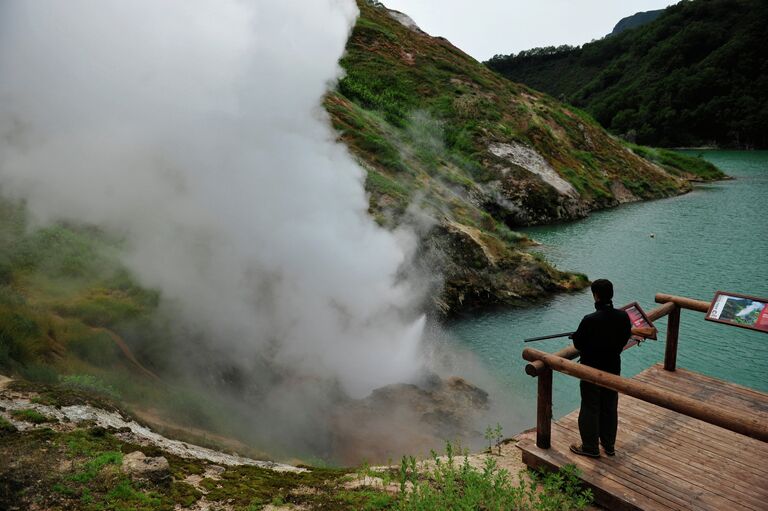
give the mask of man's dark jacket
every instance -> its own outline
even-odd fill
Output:
[[[596,312],[584,316],[577,330],[572,336],[576,348],[580,351],[582,364],[586,365],[615,374],[620,374],[620,355],[631,334],[631,322],[628,315],[625,311],[613,308],[612,302],[595,302]]]

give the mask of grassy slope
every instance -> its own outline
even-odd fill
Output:
[[[326,104],[336,126],[353,151],[372,167],[374,177],[369,178],[369,188],[373,195],[372,209],[378,213],[376,196],[385,195],[397,207],[403,209],[418,190],[451,211],[452,201],[469,202],[460,195],[482,190],[483,184],[501,179],[494,167],[501,162],[486,149],[493,142],[519,142],[534,148],[566,179],[576,186],[589,206],[597,208],[615,204],[609,190],[610,180],[618,179],[632,185],[645,200],[665,196],[684,190],[686,186],[624,150],[619,142],[608,135],[586,115],[559,103],[552,98],[503,79],[443,39],[412,31],[393,19],[382,9],[360,2],[361,16],[349,42],[347,55],[340,61],[348,74]],[[470,224],[478,224],[483,211],[455,212],[458,218]],[[549,198],[543,188],[537,191],[542,204]],[[445,190],[452,187],[460,196]],[[380,184],[395,182],[389,187]]]
[[[19,375],[29,380],[46,383],[61,382],[70,387],[112,396],[144,415],[150,412],[157,420],[158,430],[166,422],[176,429],[175,434],[205,445],[219,446],[219,440],[212,433],[229,437],[237,435],[231,423],[231,410],[198,392],[183,376],[174,372],[169,358],[174,349],[168,327],[158,309],[159,296],[156,292],[139,287],[117,258],[120,243],[93,229],[58,224],[41,229],[29,229],[23,207],[0,201],[0,310],[0,373]],[[145,368],[160,374],[174,385],[161,385],[122,353],[116,340],[125,344]],[[247,452],[245,446],[237,445],[238,451]],[[263,452],[252,451],[251,455],[263,455]]]
[[[522,82],[586,109],[603,125],[618,133],[634,132],[641,143],[668,146],[686,146],[716,143],[722,145],[768,147],[768,47],[764,43],[765,26],[768,22],[768,6],[763,0],[696,0],[671,6],[657,19],[641,27],[577,47],[535,49],[515,55],[494,57],[488,64],[511,79]]]
[[[685,156],[667,159],[663,169],[643,157],[651,153],[640,148],[632,152],[584,113],[497,75],[446,41],[408,28],[392,18],[386,9],[358,0],[361,12],[341,63],[346,72],[336,91],[327,96],[326,107],[340,136],[366,168],[371,213],[383,225],[393,226],[406,219],[413,204],[435,219],[437,225],[421,244],[445,255],[436,265],[447,281],[439,302],[443,308],[451,310],[520,302],[558,290],[579,288],[586,280],[567,276],[520,250],[529,240],[513,231],[516,226],[582,218],[589,210],[611,207],[628,198],[651,199],[682,193],[690,188],[686,178],[697,178],[702,162]],[[579,192],[577,198],[565,196],[531,172],[489,152],[490,144],[520,144],[536,151]],[[706,177],[722,175],[712,167]]]

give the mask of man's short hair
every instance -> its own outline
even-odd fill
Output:
[[[594,295],[601,301],[610,301],[613,297],[613,285],[610,280],[604,279],[598,279],[593,281],[591,285],[591,290]]]

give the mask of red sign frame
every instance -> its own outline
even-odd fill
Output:
[[[639,304],[638,302],[632,302],[620,308],[628,314],[632,323],[632,327],[646,327],[655,328],[655,327]],[[627,349],[638,344],[647,338],[640,336],[632,335],[623,349]],[[655,340],[657,339],[657,334],[655,333],[648,338]]]

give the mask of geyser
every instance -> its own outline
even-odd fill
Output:
[[[0,193],[24,201],[38,223],[62,220],[97,225],[125,239],[124,261],[144,285],[161,290],[163,302],[177,308],[189,329],[203,332],[209,349],[235,364],[260,357],[276,367],[288,367],[309,382],[319,379],[336,381],[347,394],[359,397],[384,384],[412,379],[423,365],[420,346],[423,321],[415,311],[419,297],[407,280],[399,277],[414,243],[406,231],[393,233],[380,228],[368,217],[363,172],[337,140],[322,106],[323,95],[341,74],[337,63],[358,11],[353,0],[257,1],[215,0],[109,0],[9,1],[0,4]]]

